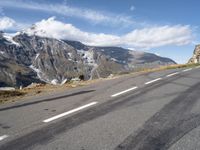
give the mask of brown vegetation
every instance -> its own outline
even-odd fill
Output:
[[[3,103],[9,100],[14,97],[18,97],[23,96],[27,93],[26,92],[22,92],[17,90],[15,91],[0,91],[0,103]]]

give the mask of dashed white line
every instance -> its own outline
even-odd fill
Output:
[[[10,136],[6,135],[2,135],[4,136],[0,136],[0,141],[4,140],[6,138]]]
[[[179,74],[179,72],[175,72],[175,73],[170,74],[165,77],[169,77]]]
[[[162,79],[163,78],[159,78],[152,80],[145,83],[145,85],[147,85],[153,83]]]
[[[139,87],[134,86],[136,87],[133,87],[128,89],[115,94],[111,95],[111,97],[115,97],[128,92],[134,90],[138,88]]]
[[[192,68],[187,69],[183,70],[183,72],[186,72],[192,70]]]
[[[65,112],[61,114],[55,116],[47,119],[42,121],[45,123],[47,123],[60,118],[65,116],[76,112],[86,108],[89,107],[90,107],[97,104],[99,102],[92,102],[90,103],[77,108],[71,110],[67,112]]]

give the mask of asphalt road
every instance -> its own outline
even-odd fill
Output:
[[[196,150],[200,149],[200,83],[200,67],[185,69],[175,69],[143,74],[135,76],[129,75],[115,79],[103,81],[86,86],[73,89],[62,92],[37,97],[12,103],[6,104],[0,106],[0,150],[97,150],[163,150],[167,149],[174,150]]]

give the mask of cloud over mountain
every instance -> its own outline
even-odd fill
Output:
[[[140,49],[146,49],[163,46],[170,45],[185,45],[191,43],[193,39],[191,26],[185,25],[180,25],[168,26],[170,25],[162,26],[158,26],[148,27],[141,29],[135,29],[123,35],[116,35],[100,33],[95,33],[83,31],[77,28],[71,24],[66,23],[56,20],[55,17],[52,17],[48,19],[45,19],[36,23],[35,24],[32,28],[27,29],[23,32],[25,32],[29,34],[36,34],[40,36],[44,36],[54,38],[80,41],[86,44],[96,46],[123,46],[135,48]]]
[[[0,30],[3,30],[11,28],[14,26],[15,22],[14,20],[8,17],[3,17],[1,18],[0,19]]]

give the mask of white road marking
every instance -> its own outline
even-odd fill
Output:
[[[6,135],[2,135],[4,136],[0,136],[0,141],[4,140],[6,138],[10,136]]]
[[[192,68],[187,69],[183,70],[183,72],[186,72],[192,70]]]
[[[179,74],[179,72],[177,72],[173,73],[166,76],[169,77]]]
[[[163,78],[158,78],[153,80],[152,80],[145,83],[147,85],[160,80]]]
[[[85,105],[71,110],[67,112],[65,112],[63,113],[50,118],[43,121],[45,123],[47,123],[60,118],[73,113],[81,110],[86,108],[97,104],[99,102],[92,102],[90,103]]]
[[[111,95],[111,97],[115,97],[128,92],[134,90],[138,88],[139,87],[134,86],[136,87],[133,87],[128,89],[115,94]]]

